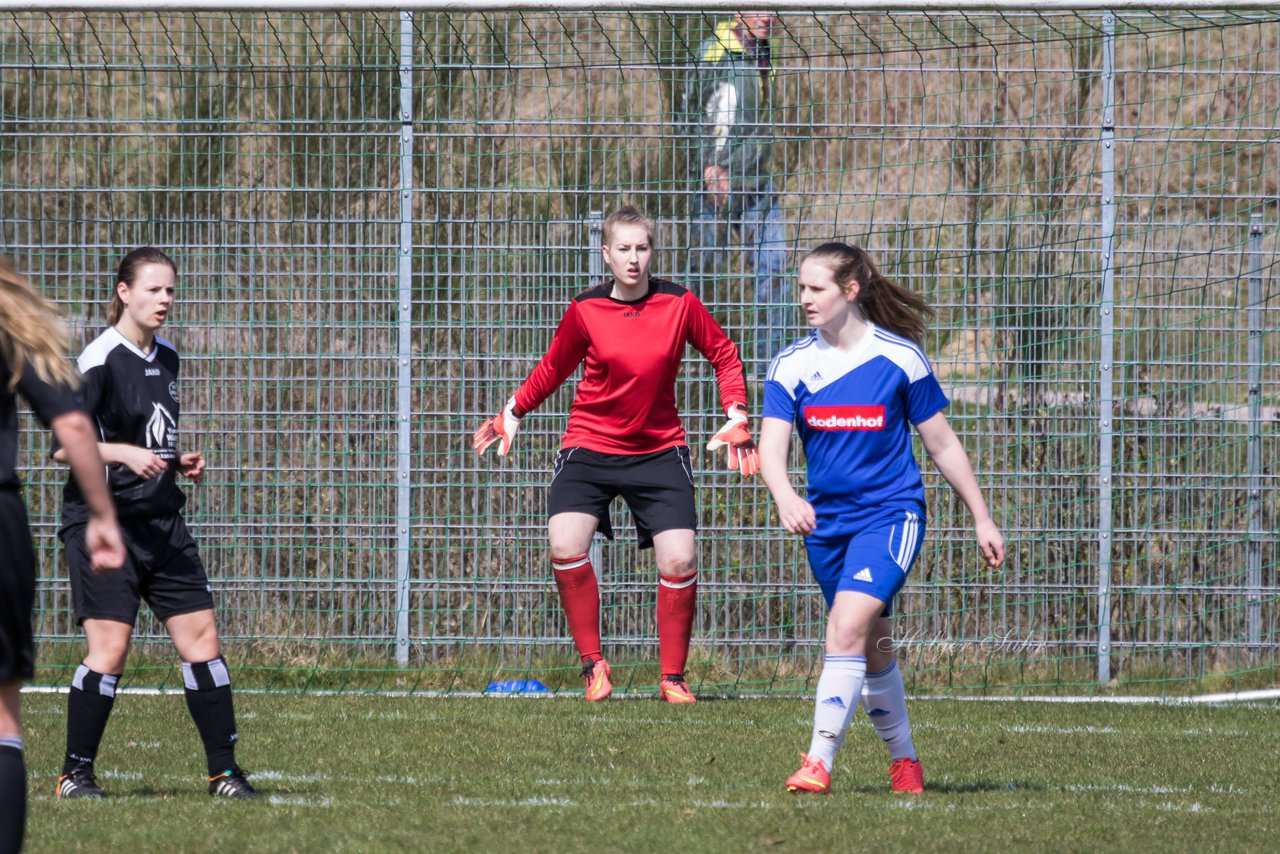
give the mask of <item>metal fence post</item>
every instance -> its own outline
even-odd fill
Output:
[[[1262,311],[1262,213],[1253,213],[1250,217],[1250,234],[1248,256],[1248,341],[1247,345],[1248,375],[1247,505],[1248,509],[1246,543],[1246,629],[1250,657],[1255,657],[1261,652],[1261,595],[1262,563],[1261,540],[1263,533],[1262,498],[1261,423],[1262,345],[1263,324]]]
[[[1099,360],[1099,507],[1097,608],[1098,612],[1097,677],[1099,683],[1106,684],[1111,680],[1111,581],[1113,542],[1112,536],[1114,395],[1114,243],[1116,212],[1115,185],[1115,122],[1114,99],[1115,15],[1108,11],[1103,14],[1101,157],[1101,286]]]
[[[395,602],[395,659],[398,666],[407,666],[409,659],[409,581],[411,490],[411,409],[413,296],[412,291],[413,145],[413,79],[414,37],[413,12],[403,11],[400,15],[400,48],[399,71],[400,106],[400,208],[397,273],[398,283],[397,472],[397,530]]]

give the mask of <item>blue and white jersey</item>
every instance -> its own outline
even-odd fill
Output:
[[[868,330],[853,351],[846,353],[826,343],[817,330],[782,350],[771,365],[765,387],[764,417],[792,422],[798,430],[806,455],[808,479],[806,496],[819,518],[857,524],[893,509],[916,510],[923,518],[925,509],[921,475],[911,447],[910,425],[924,422],[949,404],[922,350],[910,340],[868,323]]]

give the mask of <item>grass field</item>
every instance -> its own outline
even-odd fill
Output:
[[[105,802],[55,802],[52,797],[63,739],[65,697],[42,694],[24,696],[31,800],[27,850],[248,851],[686,851],[985,850],[1144,850],[1176,844],[1178,850],[1273,851],[1280,834],[1280,703],[1217,707],[1077,705],[1019,702],[917,701],[912,705],[916,742],[926,769],[925,795],[897,796],[887,792],[887,753],[860,712],[836,764],[833,795],[790,796],[781,785],[807,744],[811,707],[807,700],[710,700],[675,708],[649,699],[591,705],[577,699],[330,697],[240,694],[241,760],[266,798],[246,803],[215,801],[204,793],[202,753],[181,696],[120,695],[99,760],[99,780],[115,797]]]

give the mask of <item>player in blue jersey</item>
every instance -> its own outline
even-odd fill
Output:
[[[885,279],[862,248],[829,242],[808,253],[799,270],[800,303],[814,332],[782,350],[772,363],[767,377],[760,447],[761,473],[776,503],[783,529],[804,536],[812,571],[828,603],[824,665],[818,683],[812,740],[800,769],[786,781],[789,791],[829,792],[832,762],[860,700],[891,753],[890,779],[893,791],[922,792],[923,772],[912,743],[902,681],[892,649],[889,619],[893,602],[918,554],[925,528],[924,490],[911,444],[910,426],[914,424],[931,459],[973,514],[978,545],[991,568],[1004,562],[1004,541],[987,508],[966,453],[942,412],[949,403],[920,347],[930,310],[922,297]],[[799,431],[807,466],[806,498],[796,493],[787,476],[787,455],[793,426]]]

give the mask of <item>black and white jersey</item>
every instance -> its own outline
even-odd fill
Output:
[[[16,474],[18,425],[15,395],[9,388],[13,373],[0,347],[0,488],[11,488],[20,485]],[[73,389],[50,384],[41,379],[29,360],[25,360],[22,373],[18,380],[17,389],[27,400],[38,419],[47,427],[51,421],[59,416],[81,408]]]
[[[145,481],[124,464],[107,465],[108,482],[119,517],[172,515],[182,508],[186,498],[175,483],[179,467],[179,358],[172,344],[157,336],[149,353],[144,353],[113,327],[106,330],[85,348],[77,363],[85,379],[81,394],[86,410],[95,423],[101,442],[126,444],[146,448],[169,465],[162,475]],[[87,521],[87,507],[75,479],[70,478],[64,490],[63,523]]]

